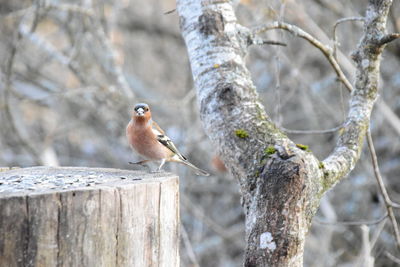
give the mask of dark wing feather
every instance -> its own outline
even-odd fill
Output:
[[[166,147],[181,158],[181,159],[186,160],[188,159],[180,153],[169,137],[165,135],[157,135],[157,139],[160,143]]]

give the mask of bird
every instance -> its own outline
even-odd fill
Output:
[[[160,161],[160,164],[156,171],[159,172],[166,162],[177,162],[183,164],[192,168],[197,175],[209,176],[209,173],[197,167],[188,161],[186,157],[181,154],[174,144],[157,123],[153,121],[149,105],[143,103],[139,103],[134,106],[131,116],[131,119],[126,128],[126,136],[131,148],[138,154],[144,158],[144,160],[134,163],[130,162],[132,164],[139,164],[141,165],[148,162],[156,161]]]

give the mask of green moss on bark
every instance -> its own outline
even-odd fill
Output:
[[[311,152],[311,151],[307,145],[300,144],[296,144],[297,147],[305,151],[310,152]]]
[[[323,162],[321,160],[319,163],[319,168],[322,169],[325,167]]]
[[[236,129],[238,130],[234,130],[236,131],[234,132],[236,136],[243,139],[249,137],[249,135],[247,131],[243,129]]]
[[[270,155],[275,153],[276,152],[276,148],[273,146],[269,146],[264,150],[264,154],[266,155]]]

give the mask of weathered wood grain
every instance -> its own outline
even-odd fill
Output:
[[[179,192],[178,177],[169,173],[147,173],[135,171],[108,169],[34,167],[0,172],[0,266],[161,266],[179,266]]]

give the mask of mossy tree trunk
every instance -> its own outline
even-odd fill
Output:
[[[350,110],[342,133],[332,154],[321,162],[309,151],[304,147],[298,146],[276,127],[265,111],[260,101],[244,59],[249,45],[253,43],[254,37],[250,29],[238,24],[230,1],[208,0],[177,0],[177,8],[180,19],[181,31],[187,46],[199,103],[201,116],[206,132],[218,148],[223,160],[240,184],[246,218],[246,232],[247,246],[245,254],[244,266],[302,266],[305,237],[323,194],[353,169],[359,157],[365,133],[368,128],[371,111],[377,95],[380,57],[385,44],[382,40],[386,35],[386,18],[392,0],[369,1],[365,18],[364,34],[358,46],[354,57],[357,64],[357,78],[350,102]]]

